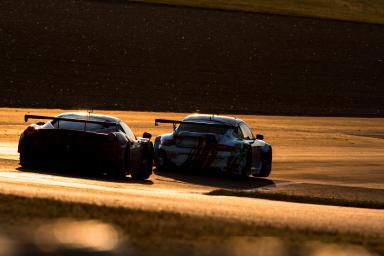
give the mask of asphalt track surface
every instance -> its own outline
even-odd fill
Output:
[[[289,163],[291,171],[282,172],[282,168],[287,165],[281,160],[282,156],[277,155],[273,174],[267,179],[250,178],[246,180],[238,180],[213,174],[166,172],[156,173],[147,181],[137,182],[128,178],[123,181],[111,180],[102,175],[96,176],[83,176],[78,174],[80,170],[73,169],[66,173],[46,172],[39,170],[28,170],[20,168],[16,151],[17,141],[13,136],[10,141],[3,138],[0,142],[0,193],[18,195],[29,197],[48,198],[72,202],[94,203],[99,205],[116,206],[138,209],[160,211],[169,211],[184,214],[231,219],[260,225],[280,228],[285,227],[302,230],[324,231],[384,237],[384,211],[380,210],[283,202],[259,199],[210,196],[203,194],[218,188],[241,189],[254,189],[263,187],[267,189],[277,189],[294,188],[299,185],[316,183],[325,192],[330,184],[342,188],[341,183],[327,174],[322,178],[309,178],[305,176],[305,168],[300,168],[300,157],[296,164]],[[343,184],[352,188],[368,191],[367,197],[374,197],[383,200],[383,151],[379,151],[369,159],[373,164],[366,172],[372,172],[372,178],[366,178],[365,183],[357,183],[353,181],[353,176],[349,181],[345,180]],[[381,138],[363,137],[369,140],[374,151],[384,146]],[[359,120],[365,121],[369,130],[370,119],[352,119],[341,120],[350,124]],[[121,115],[144,116],[136,113],[119,113]],[[341,166],[332,169],[336,172],[344,172]],[[279,143],[275,146],[281,153],[283,148]],[[376,119],[375,125],[382,124],[382,119]],[[351,146],[349,155],[355,155]],[[272,116],[270,122],[280,118]],[[354,136],[358,142],[362,136]],[[363,154],[366,149],[361,148],[359,152]],[[350,168],[359,165],[353,162]],[[11,113],[8,108],[3,113]],[[360,160],[360,164],[365,164],[364,160]],[[347,190],[336,190],[335,194],[339,192]],[[154,113],[147,113],[148,118]],[[7,127],[3,122],[1,128]],[[20,116],[14,110],[15,116]],[[296,177],[289,174],[295,173]],[[324,168],[325,174],[328,169]],[[271,136],[273,141],[273,130]],[[344,155],[345,160],[349,158]],[[318,127],[321,133],[322,128]]]
[[[200,216],[211,216],[238,220],[244,222],[252,222],[260,225],[280,228],[285,227],[303,230],[307,229],[343,233],[352,233],[370,236],[384,236],[384,215],[383,210],[379,210],[339,207],[282,202],[259,199],[216,197],[201,194],[206,191],[210,188],[192,187],[188,184],[176,183],[172,180],[157,175],[151,178],[155,186],[131,182],[118,182],[94,180],[28,172],[12,171],[12,166],[9,171],[4,168],[0,171],[1,193],[14,194],[30,197],[50,198],[64,201],[88,203],[116,207],[125,207],[137,209],[161,211],[167,211]]]

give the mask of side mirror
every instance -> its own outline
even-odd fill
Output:
[[[256,137],[257,140],[264,140],[264,136],[261,134],[257,134]]]
[[[146,132],[144,132],[142,137],[147,139],[151,139],[152,135],[150,133]]]
[[[46,123],[44,122],[37,122],[36,124],[40,126],[44,125]]]

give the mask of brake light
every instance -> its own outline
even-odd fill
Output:
[[[116,140],[117,137],[116,136],[114,133],[109,133],[108,136],[107,135],[109,141],[113,141]]]
[[[29,125],[31,126],[28,126],[26,130],[24,132],[25,135],[29,136],[36,132],[36,130],[35,126]]]

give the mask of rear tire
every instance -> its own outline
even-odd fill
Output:
[[[34,166],[33,158],[30,154],[25,152],[26,151],[22,151],[21,153],[20,151],[20,159],[19,157],[21,167],[26,168],[30,168]]]
[[[262,154],[262,168],[258,177],[267,177],[270,175],[272,167],[272,147],[270,147],[270,151]]]
[[[241,170],[241,177],[244,178],[248,178],[251,174],[252,173],[251,168],[252,154],[252,150],[250,147],[247,154],[246,162],[246,166]]]
[[[136,170],[132,171],[131,175],[133,179],[138,180],[145,180],[149,178],[152,174],[154,153],[154,148],[152,142],[149,142],[143,154],[143,160],[138,170]]]
[[[162,165],[158,165],[157,164],[156,169],[161,172],[164,171],[171,171],[175,169],[175,167],[168,163],[164,161],[164,164]]]
[[[148,179],[151,175],[152,173],[153,163],[152,159],[146,159],[141,165],[139,169],[131,173],[132,178],[136,180],[144,180]]]
[[[160,150],[157,157],[156,156],[155,162],[155,166],[157,170],[161,172],[162,171],[171,171],[177,168],[176,167],[167,157],[166,153],[164,150]],[[159,161],[163,163],[160,165]],[[160,157],[161,161],[158,160]]]

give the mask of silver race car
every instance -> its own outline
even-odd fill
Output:
[[[255,137],[250,129],[245,122],[240,119],[224,116],[212,115],[194,114],[188,116],[181,121],[161,119],[155,119],[155,125],[162,123],[173,123],[174,132],[161,135],[156,137],[154,146],[155,154],[155,165],[159,171],[179,167],[190,167],[202,169],[211,168],[215,168],[225,172],[228,172],[246,177],[250,175],[258,177],[266,177],[270,175],[272,164],[272,146],[263,140],[263,135],[259,134]]]

